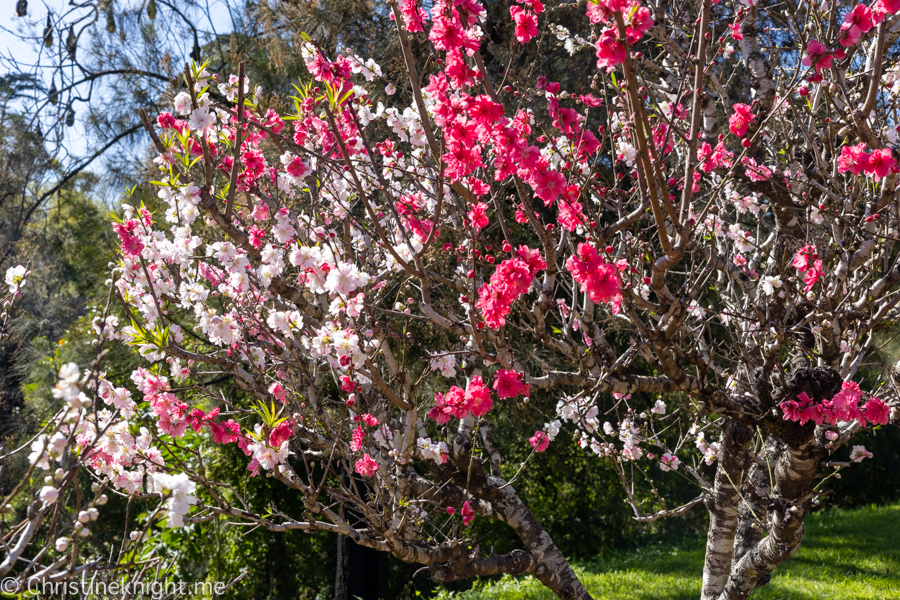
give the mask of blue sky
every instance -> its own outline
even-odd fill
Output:
[[[22,70],[29,71],[38,59],[40,47],[37,43],[24,41],[16,34],[27,34],[29,24],[35,25],[35,29],[39,34],[50,10],[56,15],[72,9],[67,0],[29,0],[28,5],[28,15],[24,18],[15,17],[15,0],[6,0],[0,3],[0,52],[5,58],[5,62],[14,61],[27,67]],[[223,33],[231,32],[232,26],[227,0],[197,0],[196,4],[203,8],[209,6],[207,10],[201,11],[211,16],[211,20],[205,18],[196,25],[200,31]],[[77,119],[74,127],[66,128],[64,144],[72,156],[83,156],[89,152],[82,123]],[[144,5],[146,0],[116,0],[117,7],[125,6],[136,7]],[[9,64],[0,64],[0,74],[9,71]],[[158,5],[158,12],[168,11],[165,6]],[[190,49],[192,42],[188,41],[186,48]],[[176,1],[176,6],[180,6],[184,3]],[[45,85],[49,88],[49,81],[44,81]],[[102,26],[106,21],[101,21],[98,25]],[[205,40],[201,39],[199,43],[203,44]]]

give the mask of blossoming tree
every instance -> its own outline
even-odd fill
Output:
[[[242,72],[221,80],[196,65],[185,68],[187,90],[174,98],[174,112],[141,117],[155,147],[161,210],[129,205],[115,226],[123,252],[113,291],[130,319],[98,321],[98,331],[136,346],[148,365],[132,373],[133,390],[98,379],[95,390],[107,407],[80,420],[78,439],[96,476],[125,495],[165,486],[165,477],[178,477],[186,489],[167,505],[169,526],[218,518],[271,530],[330,531],[427,568],[438,582],[481,575],[530,573],[563,599],[591,597],[513,485],[528,469],[506,469],[490,431],[507,406],[541,393],[557,403],[542,429],[521,434],[535,461],[564,429],[586,453],[611,461],[637,519],[650,522],[704,505],[710,517],[702,590],[703,599],[745,599],[800,548],[805,520],[823,491],[816,480],[850,464],[836,455],[861,429],[886,425],[900,415],[890,366],[874,381],[859,381],[859,367],[875,359],[878,326],[896,317],[900,278],[895,113],[899,76],[884,60],[900,33],[899,1],[847,4],[612,0],[546,7],[538,0],[516,3],[508,10],[518,52],[530,57],[543,44],[564,43],[575,61],[597,61],[590,94],[572,94],[537,72],[535,81],[491,81],[483,62],[479,0],[439,0],[427,14],[414,0],[388,0],[409,77],[400,84],[410,105],[383,106],[379,66],[346,50],[334,56],[308,39],[302,50],[312,81],[298,87],[293,113],[278,115]],[[251,474],[271,476],[303,497],[304,514],[250,505],[238,490],[208,477],[201,453],[179,442],[188,428],[245,451]],[[466,531],[476,517],[504,522],[520,537],[520,551],[485,554]],[[658,496],[654,506],[641,503],[634,488],[676,471],[697,483],[697,497],[686,502]],[[577,11],[590,23],[591,39],[572,35],[552,22],[557,11]],[[410,36],[428,36],[434,55],[413,56]],[[213,383],[225,372],[241,391],[227,397]],[[862,460],[869,452],[855,445],[850,459]]]
[[[168,518],[169,526],[183,526],[180,516],[196,501],[195,485],[185,474],[171,474],[155,468],[163,464],[160,451],[154,446],[151,432],[145,427],[131,435],[125,413],[110,414],[97,407],[105,388],[97,385],[99,369],[105,353],[104,343],[97,343],[97,358],[89,370],[83,371],[73,362],[63,366],[51,394],[62,406],[44,422],[39,432],[17,447],[0,446],[0,463],[5,471],[25,467],[19,478],[7,477],[4,482],[14,484],[0,498],[0,530],[3,534],[0,574],[3,594],[21,596],[35,593],[48,597],[115,594],[160,594],[184,589],[171,579],[172,563],[148,552],[149,532],[158,519]],[[98,455],[113,452],[121,464],[137,457],[144,465],[146,495],[124,494],[121,484],[99,478],[93,470]],[[31,272],[23,265],[8,268],[3,282],[8,286],[0,312],[0,342],[9,338],[8,325]],[[113,515],[113,523],[127,528],[111,541],[92,543],[95,526],[108,533],[110,519],[99,519],[107,513],[110,493],[126,495],[129,508],[124,523]],[[97,331],[102,338],[108,335],[112,320]],[[236,582],[221,582],[217,591],[222,592]],[[94,477],[85,481],[86,470]],[[137,501],[150,499],[148,506]]]

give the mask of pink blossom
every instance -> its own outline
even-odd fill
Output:
[[[824,413],[822,405],[819,404],[806,407],[801,410],[800,423],[803,426],[807,421],[811,421],[817,424],[822,424],[824,421]]]
[[[298,178],[303,177],[307,171],[307,166],[301,158],[294,156],[285,167],[286,172],[293,177]]]
[[[492,406],[492,401],[489,390],[484,385],[481,376],[474,376],[467,386],[465,393],[466,408],[476,417],[483,416],[489,412]]]
[[[880,399],[873,397],[864,405],[865,412],[864,413],[865,418],[871,423],[879,425],[885,425],[889,422],[890,416],[890,410],[886,403]]]
[[[752,106],[744,104],[733,104],[734,113],[729,118],[730,131],[738,137],[744,137],[750,124],[756,119],[756,115],[752,113]]]
[[[179,438],[184,435],[187,427],[187,421],[183,420],[166,418],[160,418],[157,424],[158,427],[162,432],[175,438]]]
[[[810,268],[818,257],[816,246],[812,245],[806,244],[794,255],[792,265],[799,270],[798,271],[803,272]]]
[[[699,162],[699,168],[708,172],[712,171],[712,167],[706,165],[708,157],[712,154],[712,148],[710,144],[705,141],[697,150],[697,159]]]
[[[704,142],[701,147],[697,149],[697,158],[700,163],[699,168],[705,172],[710,172],[717,168],[723,167],[727,168],[731,166],[733,153],[727,150],[721,141],[713,150],[709,143]]]
[[[512,258],[504,261],[500,264],[492,275],[490,281],[492,286],[501,291],[506,295],[514,298],[527,292],[533,278],[534,274],[527,263],[520,258]]]
[[[486,324],[493,329],[498,329],[505,325],[505,317],[510,313],[512,303],[521,295],[527,292],[534,277],[539,270],[545,269],[546,265],[537,250],[532,251],[525,246],[520,246],[517,252],[518,258],[509,259],[500,264],[490,278],[490,283],[484,285],[478,290],[479,298],[474,305],[480,310]]]
[[[815,77],[810,77],[810,81],[821,81],[821,71],[823,68],[827,69],[832,67],[832,61],[834,54],[827,51],[827,47],[815,40],[810,40],[807,49],[807,54],[802,61],[802,65],[814,67],[815,73]]]
[[[462,47],[466,40],[462,27],[455,21],[442,16],[435,16],[434,24],[429,33],[429,38],[438,50],[447,50]]]
[[[377,427],[379,423],[378,419],[370,414],[366,414],[362,415],[361,419],[367,426],[372,427]]]
[[[457,386],[453,386],[444,397],[444,400],[447,406],[451,407],[452,414],[458,418],[464,418],[469,410],[467,404],[465,393],[465,391]]]
[[[745,175],[752,181],[766,181],[771,177],[772,171],[764,165],[760,165],[752,158],[745,156],[741,160],[741,164],[745,165]]]
[[[660,469],[664,471],[677,470],[680,464],[680,461],[676,455],[666,452],[660,458]]]
[[[282,132],[284,125],[283,119],[279,116],[275,110],[271,108],[267,110],[265,117],[266,117],[265,123],[267,127],[277,134]],[[261,133],[265,135],[266,131]]]
[[[805,288],[804,289],[804,293],[808,293],[819,279],[822,274],[823,261],[819,260],[815,260],[812,266],[807,269],[804,279]]]
[[[365,436],[365,432],[361,426],[358,426],[354,431],[352,435],[352,439],[350,447],[353,452],[357,452],[362,448],[364,441]]]
[[[538,249],[532,249],[525,245],[519,245],[515,252],[516,256],[527,263],[533,277],[540,271],[545,270],[547,266]]]
[[[535,171],[529,183],[534,190],[535,194],[543,200],[546,205],[550,205],[556,200],[559,195],[565,193],[567,183],[564,175],[556,171],[550,171],[541,169]]]
[[[862,395],[858,385],[854,382],[850,381],[843,383],[842,388],[831,400],[831,411],[833,418],[839,421],[848,421],[856,419],[861,415],[858,409],[858,403]]]
[[[266,161],[261,152],[257,150],[253,150],[244,153],[241,157],[241,159],[245,169],[243,175],[249,175],[251,180],[254,180],[264,172],[267,165]]]
[[[469,174],[477,168],[483,166],[480,146],[476,146],[468,145],[453,138],[449,138],[447,147],[449,151],[442,157],[447,164],[446,174],[451,180],[455,181]]]
[[[598,0],[597,4],[606,10],[611,13],[616,12],[621,12],[626,10],[633,4],[634,0]]]
[[[629,44],[633,45],[637,43],[646,31],[653,27],[654,22],[650,8],[638,5],[631,13],[631,20],[627,30]]]
[[[227,422],[217,423],[211,423],[211,431],[213,435],[213,442],[223,444],[232,443],[238,440],[240,436],[240,425],[230,418]]]
[[[838,172],[850,172],[854,175],[859,175],[861,172],[869,170],[869,156],[866,152],[866,144],[862,142],[854,146],[844,146],[838,159]]]
[[[792,399],[779,404],[783,413],[783,420],[800,421],[801,416],[798,403]]]
[[[445,62],[445,71],[455,88],[463,88],[475,84],[473,79],[477,74],[476,70],[470,68],[468,64],[465,60],[461,51],[457,49],[452,49],[447,51]]]
[[[851,452],[850,456],[850,460],[854,462],[860,462],[866,458],[872,458],[873,454],[867,450],[864,446],[860,445],[854,445]]]
[[[426,12],[416,4],[416,0],[400,0],[398,7],[400,11],[407,29],[410,32],[414,32],[423,31],[423,23],[428,17]]]
[[[436,406],[431,408],[428,413],[428,417],[435,421],[439,425],[443,425],[450,421],[453,415],[453,408],[445,402],[444,395],[436,392],[435,397]]]
[[[479,202],[473,206],[473,207],[467,214],[470,220],[470,223],[472,227],[479,230],[482,229],[488,225],[489,221],[488,217],[486,216],[487,206],[484,202]]]
[[[250,244],[259,250],[262,246],[262,241],[266,233],[264,229],[259,229],[254,223],[248,231]]]
[[[586,14],[592,24],[594,24],[610,20],[614,13],[626,11],[632,4],[634,0],[592,0],[587,2],[587,10]]]
[[[182,120],[176,119],[171,113],[165,112],[161,112],[157,118],[157,125],[162,129],[173,129],[180,132],[189,128],[188,123]]]
[[[258,222],[264,221],[268,218],[269,214],[269,209],[266,203],[262,201],[255,205],[251,213],[251,217]]]
[[[496,123],[499,119],[503,117],[504,109],[502,105],[494,102],[488,97],[484,95],[479,95],[472,102],[468,111],[468,116],[477,124],[484,127],[490,126]]]
[[[372,477],[378,469],[378,465],[374,459],[367,453],[355,463],[355,472],[365,477]]]
[[[573,202],[570,204],[561,198],[558,204],[558,212],[557,221],[562,227],[568,231],[575,231],[577,227],[585,223],[585,218],[582,212],[582,204],[579,202]]]
[[[189,426],[195,431],[199,431],[202,427],[210,425],[212,420],[218,415],[219,409],[215,408],[207,414],[202,410],[198,408],[195,408],[187,415],[186,420]]]
[[[285,390],[283,386],[278,382],[273,382],[268,388],[269,393],[283,404],[285,404],[287,399]]]
[[[486,325],[493,329],[498,329],[505,326],[505,317],[511,312],[511,304],[515,300],[502,290],[488,284],[481,286],[478,291],[479,297],[475,305],[480,311]]]
[[[349,376],[343,375],[338,379],[341,383],[341,391],[350,393],[356,391],[356,384]]]
[[[855,45],[859,40],[862,34],[872,29],[875,25],[872,10],[864,4],[859,4],[851,11],[846,14],[839,33],[840,38],[839,41],[842,46],[849,47]]]

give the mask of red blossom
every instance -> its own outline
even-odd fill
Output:
[[[120,246],[122,251],[125,256],[139,256],[144,247],[137,233],[139,230],[139,222],[134,219],[130,219],[121,224],[117,223],[112,226],[120,240]]]
[[[489,220],[486,214],[487,210],[487,205],[484,203],[476,203],[467,214],[470,220],[470,225],[474,228],[478,230],[485,228],[488,224]]]
[[[752,113],[752,106],[744,104],[733,104],[734,113],[729,118],[729,123],[730,131],[735,135],[739,137],[744,137],[750,124],[756,119],[756,115]]]
[[[520,43],[525,44],[538,35],[537,19],[536,15],[515,5],[509,7],[509,11],[512,19],[515,24],[515,34],[516,38]]]
[[[474,512],[471,507],[470,501],[465,501],[461,508],[461,514],[463,521],[464,526],[468,527],[474,517]]]
[[[523,383],[523,374],[510,370],[505,370],[501,369],[496,374],[492,387],[499,398],[503,399],[516,397],[520,395],[528,396],[530,385]]]
[[[529,440],[530,445],[539,453],[544,452],[549,447],[550,439],[546,433],[542,431],[535,431],[535,433]]]
[[[626,49],[624,45],[619,42],[615,30],[611,29],[607,29],[602,32],[595,45],[598,69],[604,69],[608,72],[614,69],[616,65],[624,62],[626,55]]]
[[[269,436],[269,446],[275,448],[279,448],[283,442],[288,440],[293,434],[293,422],[289,420],[287,421],[283,421],[272,430]]]
[[[579,282],[583,291],[588,294],[592,301],[596,303],[611,303],[614,312],[618,312],[618,307],[621,302],[621,281],[617,275],[618,270],[616,266],[605,262],[602,256],[589,243],[580,243],[578,247],[578,254],[569,257],[566,263],[566,267],[575,280]]]
[[[364,441],[365,436],[365,432],[361,426],[358,426],[354,431],[352,435],[352,439],[350,447],[353,452],[357,452],[362,448]]]

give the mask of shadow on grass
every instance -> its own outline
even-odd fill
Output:
[[[807,535],[797,556],[775,571],[771,582],[751,595],[754,600],[900,600],[900,505],[850,510],[830,510],[812,515],[807,521]],[[647,547],[628,553],[611,553],[579,565],[576,569],[583,583],[595,598],[607,600],[695,600],[699,597],[704,539],[687,540],[676,548],[659,546]],[[531,578],[505,578],[499,582],[474,589],[453,597],[462,600],[551,600],[556,597]]]

